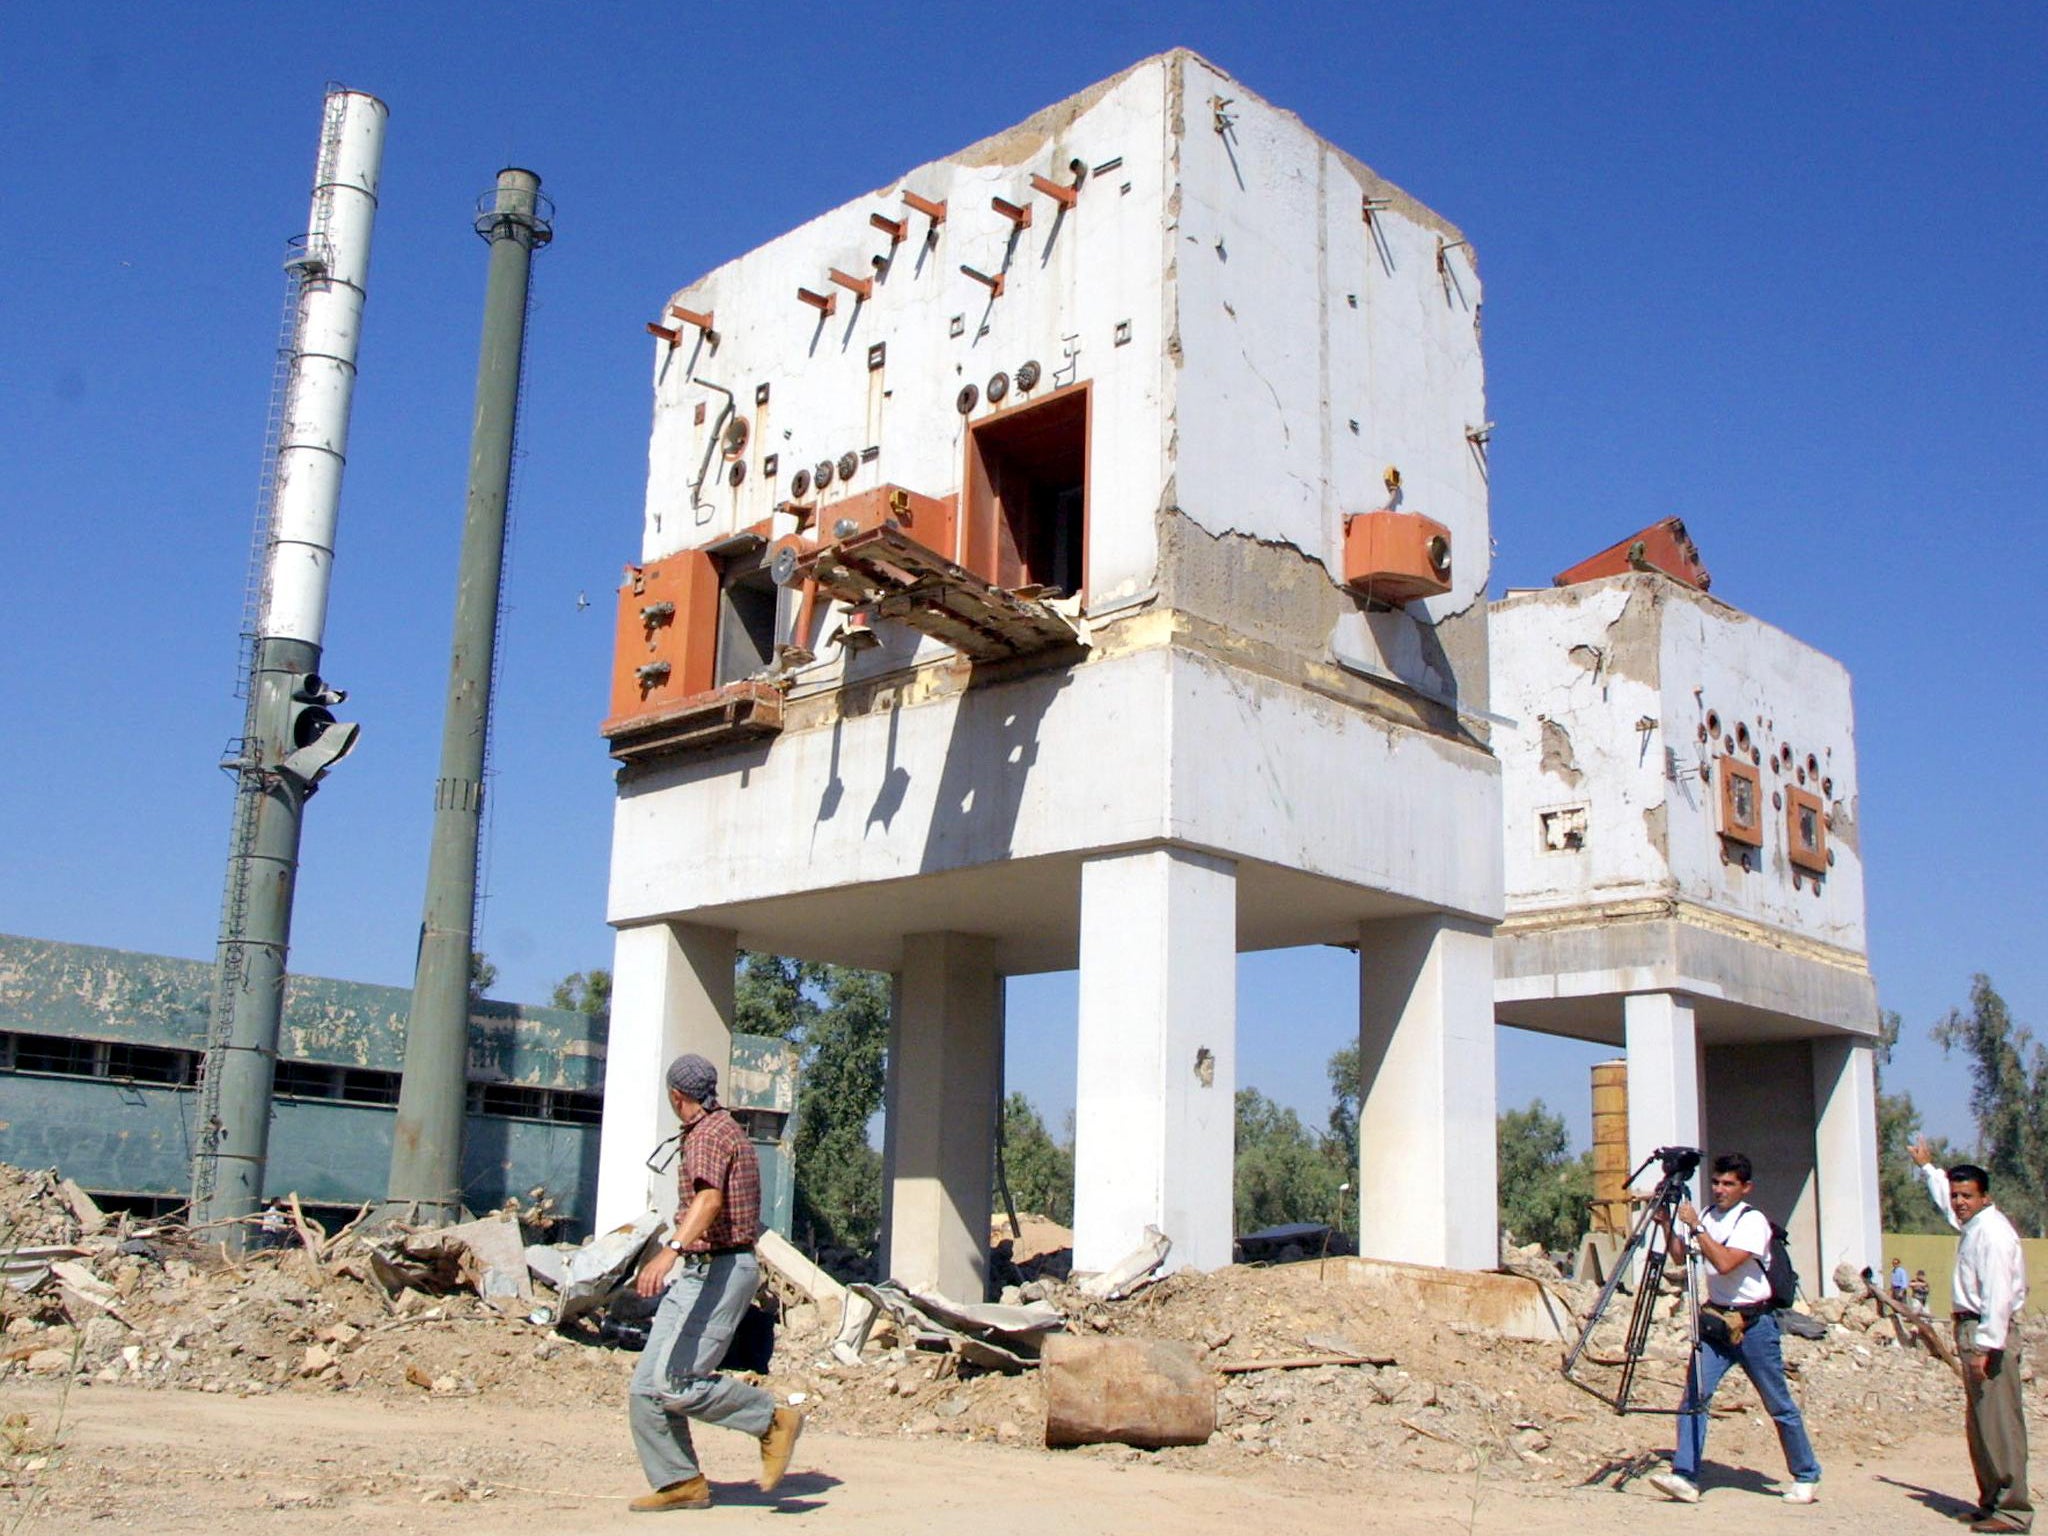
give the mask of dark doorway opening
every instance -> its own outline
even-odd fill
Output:
[[[1006,589],[1038,586],[1048,595],[1072,596],[1085,588],[1089,399],[1086,385],[1075,386],[971,426],[967,470],[966,566],[991,584]]]

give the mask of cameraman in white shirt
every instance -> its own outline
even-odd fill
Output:
[[[1772,1288],[1762,1263],[1772,1241],[1771,1221],[1746,1201],[1753,1187],[1753,1167],[1746,1155],[1725,1154],[1714,1159],[1711,1178],[1712,1207],[1703,1215],[1688,1201],[1677,1208],[1677,1223],[1693,1229],[1693,1242],[1706,1270],[1707,1300],[1702,1308],[1700,1342],[1692,1359],[1670,1472],[1653,1475],[1651,1484],[1677,1502],[1694,1503],[1701,1498],[1697,1480],[1708,1428],[1708,1405],[1722,1377],[1738,1363],[1749,1376],[1777,1428],[1792,1483],[1782,1491],[1789,1503],[1813,1503],[1822,1472],[1786,1378]],[[1684,1241],[1667,1226],[1670,1257],[1685,1262]]]

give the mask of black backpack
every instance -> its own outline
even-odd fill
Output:
[[[1799,1281],[1789,1248],[1788,1232],[1776,1222],[1770,1222],[1771,1243],[1761,1261],[1764,1274],[1771,1287],[1770,1306],[1773,1311],[1791,1308],[1798,1297]]]

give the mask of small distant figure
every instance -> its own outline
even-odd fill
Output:
[[[1931,1293],[1931,1284],[1924,1269],[1917,1269],[1910,1283],[1910,1295],[1917,1310],[1924,1312],[1928,1310]]]
[[[1896,1303],[1904,1304],[1908,1296],[1910,1283],[1907,1271],[1898,1257],[1894,1257],[1890,1270],[1889,1281],[1891,1298]]]
[[[259,1223],[259,1246],[266,1249],[280,1249],[286,1246],[289,1223],[286,1214],[277,1200],[273,1199],[266,1204]]]

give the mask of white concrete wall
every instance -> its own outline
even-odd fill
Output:
[[[789,734],[739,772],[728,758],[688,759],[630,780],[616,802],[609,920],[621,923],[805,890],[824,890],[1043,855],[1170,840],[1279,864],[1485,918],[1499,917],[1498,781],[1491,757],[1185,653],[1158,649],[848,720],[833,729]]]
[[[1856,824],[1859,802],[1849,678],[1843,665],[1771,625],[1658,576],[1625,576],[1564,588],[1514,594],[1492,607],[1493,708],[1517,722],[1495,737],[1504,772],[1505,873],[1510,911],[1530,911],[1665,894],[1854,952],[1866,947],[1862,871]],[[1745,723],[1761,763],[1765,844],[1756,870],[1724,862],[1719,827],[1721,743],[1700,740],[1711,709],[1728,737]],[[1773,757],[1784,743],[1793,747],[1797,767],[1812,753],[1831,789],[1833,867],[1816,890],[1808,878],[1795,889],[1787,853],[1784,809],[1771,798],[1799,780],[1794,768],[1773,771]],[[1575,804],[1588,810],[1584,851],[1555,853],[1541,846],[1541,813]]]
[[[1432,517],[1452,530],[1455,591],[1392,615],[1345,614],[1331,639],[1340,651],[1442,692],[1455,691],[1416,623],[1481,604],[1490,572],[1488,504],[1482,465],[1465,433],[1487,420],[1478,324],[1481,292],[1471,249],[1451,227],[1317,137],[1294,115],[1264,102],[1197,58],[1184,69],[1179,208],[1170,256],[1176,281],[1175,490],[1179,509],[1213,535],[1233,531],[1293,545],[1342,580],[1343,515],[1386,506],[1385,469],[1397,465],[1403,476],[1402,509]],[[1393,205],[1376,212],[1377,241],[1364,220],[1362,198],[1388,194]],[[1228,132],[1218,133],[1213,98],[1227,98]],[[1445,255],[1446,280],[1437,269],[1438,240],[1461,243]]]
[[[1616,657],[1609,633],[1631,595],[1623,586],[1596,584],[1515,597],[1494,606],[1491,617],[1491,708],[1514,723],[1495,731],[1493,745],[1502,767],[1504,875],[1510,908],[1517,911],[1626,899],[1665,892],[1672,883],[1661,826],[1667,794],[1661,730],[1637,731],[1638,720],[1662,721],[1664,712],[1654,644],[1646,651],[1647,668],[1636,657]],[[1586,813],[1583,848],[1551,850],[1543,838],[1543,815],[1577,809]]]
[[[655,396],[643,558],[705,545],[768,517],[797,469],[875,446],[881,453],[820,498],[828,526],[831,505],[849,492],[892,483],[935,496],[962,488],[967,420],[954,405],[960,387],[1037,360],[1045,374],[1033,397],[1075,380],[1092,384],[1090,596],[1097,604],[1150,588],[1155,558],[1153,520],[1166,478],[1164,229],[1171,174],[1166,101],[1172,62],[1164,56],[1138,65],[1101,90],[1054,109],[822,215],[677,291],[672,302],[713,314],[722,341],[714,354],[690,331],[675,352],[654,341]],[[718,455],[700,505],[690,495],[725,399],[692,378],[725,385],[752,424],[749,476],[737,490],[727,487]],[[828,268],[868,278],[889,240],[868,222],[871,212],[909,220],[909,234],[865,304],[827,281]],[[1056,220],[1057,205],[1030,187],[1031,172],[1068,185],[1070,160],[1119,165],[1084,181],[1078,205]],[[1000,299],[959,269],[1002,272],[1012,224],[990,206],[992,196],[1032,208],[1033,225],[1016,240]],[[902,188],[949,205],[933,245],[923,245],[929,221],[902,204]],[[838,295],[837,313],[826,319],[796,298],[797,287]],[[871,373],[866,356],[872,344],[886,343],[886,367]],[[780,455],[776,480],[759,472],[766,452]],[[760,384],[771,387],[766,408],[754,404]],[[698,401],[709,405],[702,426],[693,421]]]
[[[1693,901],[1846,949],[1866,948],[1862,863],[1856,824],[1860,803],[1849,673],[1842,664],[1771,625],[1706,598],[1687,597],[1665,604],[1662,625],[1666,744],[1676,751],[1681,771],[1670,797],[1671,871],[1679,894]],[[1717,762],[1720,748],[1698,740],[1709,709],[1719,715],[1724,738],[1746,722],[1756,751],[1763,753],[1764,842],[1760,869],[1747,870],[1722,862],[1718,834],[1720,782],[1702,783],[1696,773],[1703,757]],[[1812,754],[1833,791],[1826,801],[1834,824],[1827,841],[1835,863],[1816,891],[1810,878],[1793,885],[1783,806],[1772,799],[1800,781],[1792,768],[1774,772],[1771,756],[1784,744],[1792,747],[1796,767]]]

